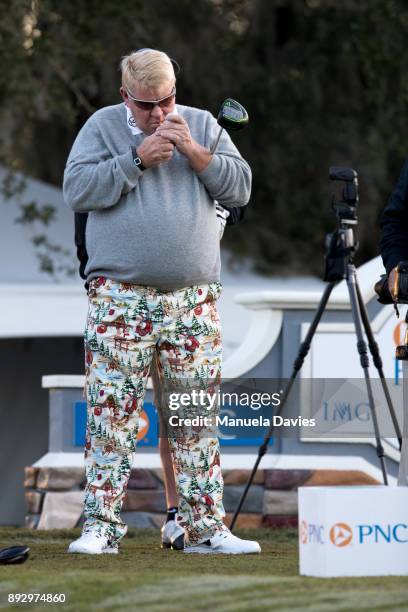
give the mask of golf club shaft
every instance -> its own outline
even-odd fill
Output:
[[[212,146],[210,150],[210,152],[212,155],[215,151],[218,145],[223,129],[221,126],[217,136],[216,140]]]

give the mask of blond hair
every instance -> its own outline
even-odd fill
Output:
[[[151,49],[144,49],[142,50],[133,52],[123,58],[120,65],[122,76],[122,86],[126,89],[131,91],[135,84],[147,88],[154,88],[168,82],[170,86],[174,86],[176,79],[172,63],[169,57],[163,52]]]

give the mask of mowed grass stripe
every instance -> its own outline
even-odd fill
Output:
[[[69,542],[78,536],[79,530],[41,532],[2,528],[0,532],[0,547],[24,542],[32,548],[29,560],[21,566],[1,566],[0,571],[0,609],[7,608],[7,592],[67,593],[67,604],[58,607],[68,612],[107,610],[146,610],[150,612],[197,611],[212,609],[222,612],[270,610],[294,612],[306,610],[320,611],[365,610],[408,610],[408,577],[315,579],[298,576],[298,547],[296,529],[238,531],[242,537],[260,540],[263,550],[262,555],[238,556],[214,555],[188,555],[172,551],[162,551],[159,547],[159,530],[132,530],[125,539],[120,555],[68,555],[66,551]],[[29,605],[30,610],[50,610],[50,605]]]
[[[100,610],[131,609],[136,605],[146,607],[153,612],[194,609],[200,611],[215,605],[217,610],[223,611],[270,610],[300,612],[308,608],[318,611],[330,611],[407,609],[408,597],[408,586],[399,593],[383,591],[375,589],[330,590],[330,593],[315,590],[311,592],[295,578],[284,579],[241,576],[204,577],[194,576],[186,578],[157,581],[152,592],[152,585],[131,589],[117,596],[105,599],[102,603],[91,606],[89,610]],[[279,584],[279,592],[275,589]]]
[[[103,603],[95,604],[91,610],[109,609],[118,605],[129,605],[132,601],[142,605],[150,605],[157,604],[170,605],[169,596],[172,592],[177,594],[174,605],[186,607],[194,601],[194,605],[207,609],[212,604],[216,601],[220,603],[223,599],[228,600],[233,595],[234,602],[239,600],[251,591],[258,591],[266,586],[269,591],[275,580],[266,577],[230,576],[203,576],[198,575],[187,578],[169,578],[155,582],[153,591],[150,584],[126,592],[114,597],[106,599]]]

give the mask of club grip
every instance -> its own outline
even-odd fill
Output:
[[[333,166],[329,168],[329,177],[331,180],[335,180],[351,182],[357,177],[357,173],[354,169],[347,167],[337,166]]]

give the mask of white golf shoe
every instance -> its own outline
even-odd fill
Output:
[[[169,520],[162,526],[161,530],[161,534],[162,548],[170,548],[174,550],[184,550],[184,529],[177,524],[175,520]]]
[[[81,537],[71,543],[68,549],[68,553],[98,554],[118,554],[118,548],[110,545],[107,537],[95,533],[89,532],[81,535]]]
[[[194,546],[189,546],[184,548],[185,553],[218,554],[253,554],[262,552],[259,542],[241,539],[232,534],[228,529],[224,531],[220,532],[205,542]]]

